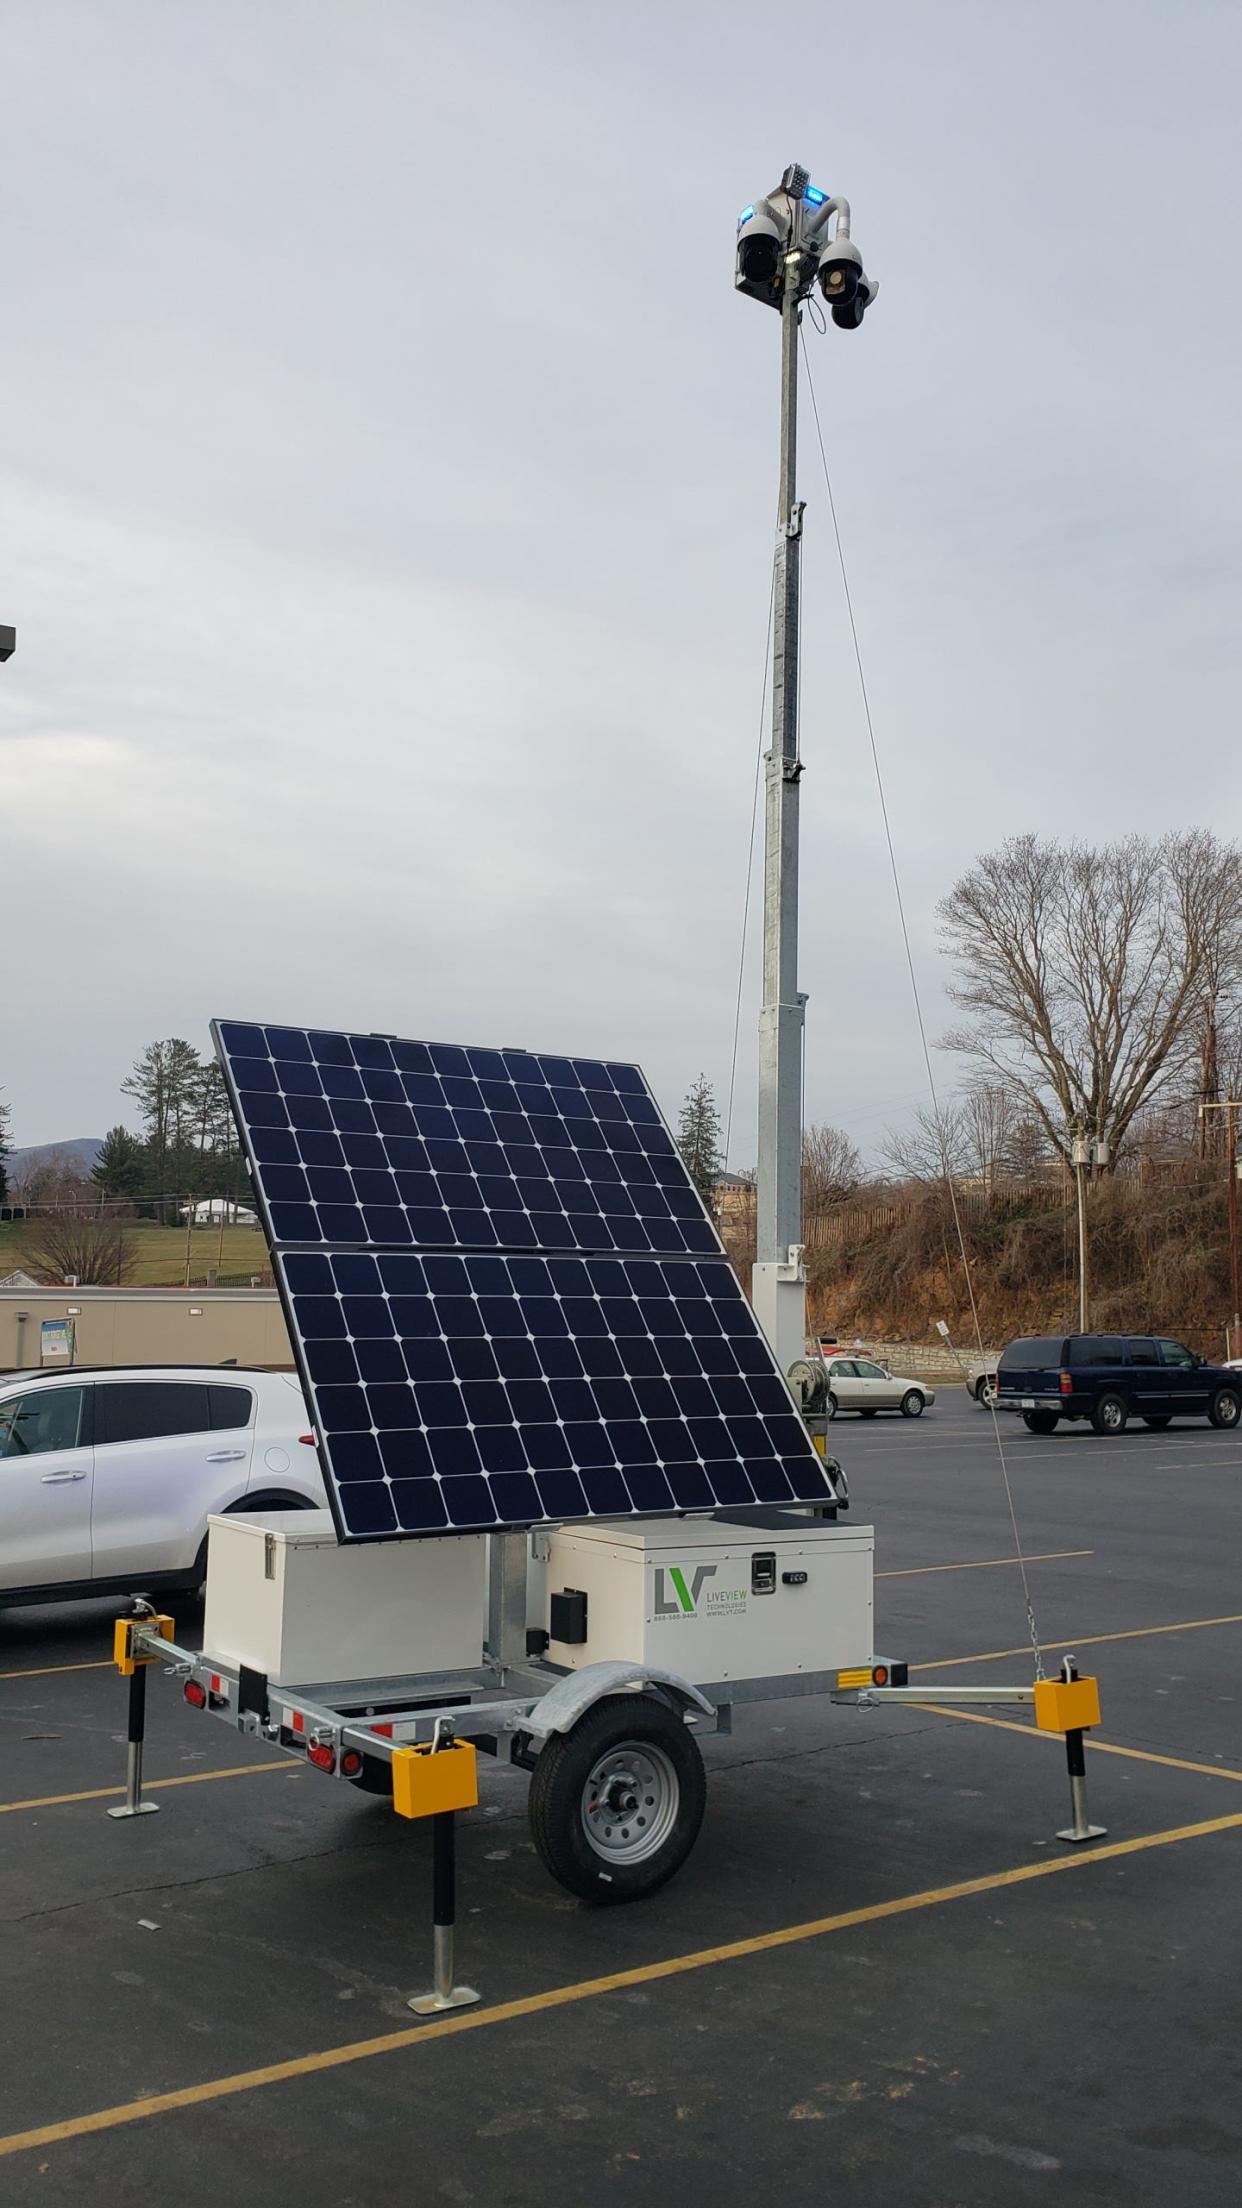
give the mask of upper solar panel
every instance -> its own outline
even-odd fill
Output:
[[[272,1242],[281,1245],[675,1256],[718,1255],[722,1248],[639,1068],[631,1065],[357,1034],[224,1022],[213,1028]]]

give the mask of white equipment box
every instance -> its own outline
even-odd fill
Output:
[[[553,1532],[550,1539],[549,1662],[573,1670],[609,1658],[664,1667],[695,1685],[786,1677],[871,1663],[873,1652],[873,1528],[796,1518],[773,1511],[764,1523],[670,1520],[594,1523]]]
[[[344,1682],[425,1672],[439,1674],[480,1665],[486,1608],[485,1535],[471,1535],[371,1544],[339,1545],[329,1511],[210,1517],[204,1647],[219,1657],[257,1669],[276,1683]]]

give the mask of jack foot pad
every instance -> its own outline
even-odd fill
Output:
[[[1106,1836],[1109,1829],[1089,1824],[1082,1828],[1063,1828],[1057,1832],[1056,1837],[1066,1843],[1082,1843]]]
[[[407,2006],[416,2014],[427,2016],[475,2004],[481,2000],[481,1994],[465,1985],[454,1987],[446,1996],[433,1992],[409,2000]]]

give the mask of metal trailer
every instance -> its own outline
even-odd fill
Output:
[[[1068,1658],[1061,1679],[1002,1686],[910,1686],[905,1663],[860,1651],[857,1664],[695,1681],[671,1666],[629,1654],[589,1661],[576,1669],[549,1659],[547,1630],[528,1627],[529,1538],[513,1533],[488,1537],[487,1630],[480,1664],[389,1675],[282,1682],[209,1646],[198,1652],[177,1643],[173,1622],[139,1596],[130,1617],[117,1622],[115,1658],[131,1685],[126,1802],[108,1813],[121,1819],[157,1808],[142,1790],[146,1668],[158,1664],[180,1681],[186,1702],[330,1776],[388,1798],[401,1815],[433,1814],[450,1852],[447,1880],[437,1851],[437,1924],[447,1888],[451,1925],[451,1826],[443,1784],[427,1793],[428,1766],[450,1745],[466,1744],[529,1772],[531,1835],[547,1868],[571,1892],[595,1902],[627,1902],[655,1891],[682,1866],[697,1837],[705,1802],[705,1775],[696,1735],[732,1732],[734,1710],[749,1703],[826,1694],[836,1703],[864,1707],[916,1704],[1034,1704],[1037,1725],[1066,1734],[1074,1817],[1060,1837],[1074,1842],[1097,1836],[1086,1817],[1081,1730],[1100,1721],[1095,1681],[1078,1678]],[[712,1531],[737,1536],[772,1582],[782,1538],[812,1559],[807,1569],[781,1572],[794,1594],[803,1594],[836,1530],[794,1510],[712,1514]],[[764,1606],[765,1584],[751,1610],[770,1642],[775,1608]],[[573,1592],[557,1621],[562,1632],[587,1596]],[[856,1555],[871,1590],[870,1539]],[[601,1538],[595,1526],[563,1529],[565,1537]],[[605,1586],[618,1567],[601,1555]],[[682,1520],[682,1534],[703,1533],[702,1524]]]

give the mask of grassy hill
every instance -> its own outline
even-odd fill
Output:
[[[191,1284],[204,1285],[208,1269],[217,1269],[225,1277],[268,1273],[271,1267],[264,1234],[255,1228],[225,1226],[221,1255],[219,1227],[193,1230],[189,1244]],[[163,1227],[137,1220],[128,1226],[138,1252],[137,1263],[126,1285],[171,1287],[185,1285],[187,1238],[185,1227]],[[20,1223],[0,1224],[0,1277],[23,1265],[25,1227]]]

